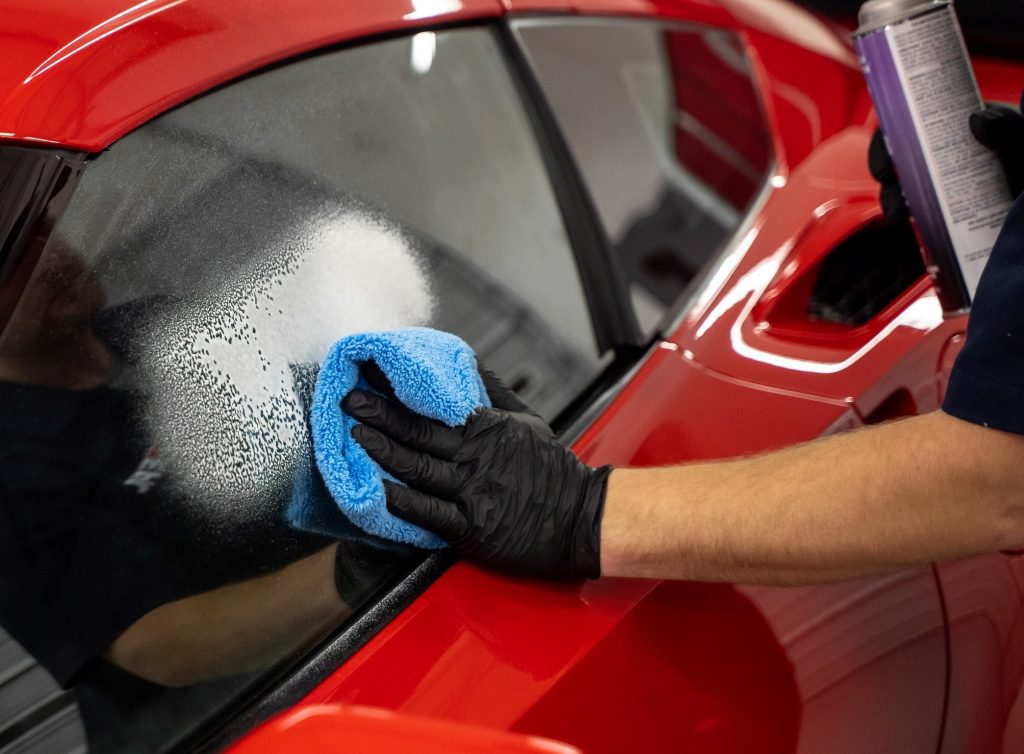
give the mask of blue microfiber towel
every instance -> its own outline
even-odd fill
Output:
[[[397,398],[412,410],[452,426],[462,425],[474,410],[490,403],[477,369],[476,357],[472,349],[455,335],[426,328],[407,328],[402,330],[356,334],[340,340],[331,348],[322,365],[316,382],[311,410],[311,426],[316,462],[327,489],[340,509],[351,522],[371,534],[425,548],[440,548],[446,545],[438,536],[392,516],[386,509],[382,478],[389,478],[350,435],[355,421],[340,409],[340,401],[354,388],[369,389],[358,373],[359,362],[373,359],[392,383]],[[288,517],[301,526],[304,518],[316,518],[316,511],[292,510]]]

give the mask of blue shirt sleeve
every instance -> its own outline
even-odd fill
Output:
[[[1024,435],[1024,194],[1012,206],[981,278],[969,318],[966,344],[954,364],[943,406],[946,413],[973,423]]]

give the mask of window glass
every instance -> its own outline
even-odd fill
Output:
[[[741,38],[729,31],[622,20],[534,20],[517,21],[515,29],[592,195],[607,234],[625,270],[638,320],[646,334],[652,334],[689,284],[734,233],[766,177],[772,163],[769,133]]]
[[[75,691],[92,750],[149,752],[170,745],[276,665],[316,642],[423,555],[362,534],[332,508],[311,461],[306,410],[319,361],[337,338],[360,331],[424,324],[458,333],[546,417],[555,416],[602,368],[572,254],[536,143],[497,44],[488,31],[431,32],[323,55],[246,78],[167,114],[126,137],[91,162],[0,339],[0,625],[62,686]],[[301,532],[286,521],[287,506],[301,493],[328,505],[323,523]],[[0,729],[17,731],[18,699],[9,695]]]

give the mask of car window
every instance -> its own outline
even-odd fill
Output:
[[[676,306],[687,287],[736,231],[773,165],[769,132],[742,39],[733,32],[696,26],[681,26],[634,20],[527,19],[516,22],[514,28],[589,189],[609,239],[625,271],[638,321],[649,336]]]
[[[12,661],[46,672],[73,695],[46,684],[45,693],[62,710],[76,698],[93,750],[154,751],[168,745],[340,624],[423,558],[423,553],[365,536],[336,511],[312,464],[306,409],[319,362],[336,339],[358,331],[425,325],[456,332],[546,418],[561,412],[603,368],[574,259],[538,146],[498,44],[488,30],[466,29],[414,35],[312,57],[237,81],[148,123],[90,161],[0,339],[0,623],[9,635]],[[0,741],[21,735],[16,719],[40,698],[0,688]],[[287,517],[298,495],[324,506],[322,519],[300,531]]]

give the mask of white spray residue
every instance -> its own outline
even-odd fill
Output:
[[[368,214],[345,212],[310,223],[215,292],[178,309],[153,329],[143,350],[144,384],[150,397],[149,418],[170,476],[183,493],[220,506],[279,496],[290,481],[296,464],[311,451],[304,409],[308,384],[329,347],[338,339],[355,332],[424,325],[431,321],[432,303],[428,281],[414,253],[400,232]]]

